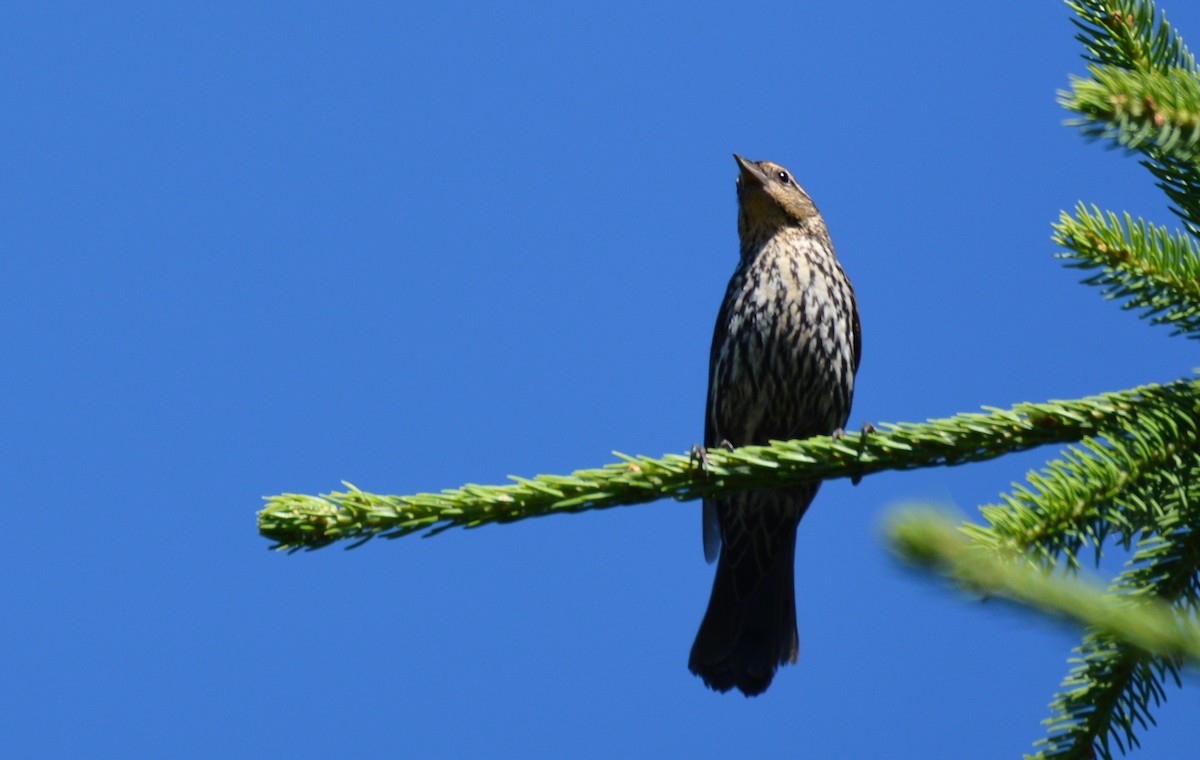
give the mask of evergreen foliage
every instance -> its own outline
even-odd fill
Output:
[[[913,539],[914,531],[934,518],[916,511],[897,519],[891,532],[898,551],[921,564],[934,567],[972,590],[991,593],[1085,623],[1087,628],[1045,722],[1047,735],[1037,742],[1035,758],[1109,758],[1139,746],[1139,734],[1154,724],[1153,710],[1166,699],[1165,682],[1180,684],[1180,666],[1200,661],[1200,628],[1196,624],[1200,585],[1200,416],[1185,403],[1166,413],[1142,405],[1127,426],[1113,434],[1087,436],[994,505],[981,508],[984,524],[966,523],[959,530],[971,550]],[[1087,136],[1139,154],[1186,228],[1177,232],[1080,203],[1073,215],[1064,212],[1053,229],[1067,265],[1090,271],[1084,283],[1099,287],[1102,294],[1187,338],[1200,337],[1200,193],[1200,72],[1182,40],[1150,1],[1101,0],[1067,3],[1075,12],[1091,76],[1074,79],[1059,101],[1078,116],[1071,123]],[[1081,552],[1090,550],[1097,564],[1106,545],[1132,553],[1124,569],[1103,593],[1062,574],[1077,571]],[[994,563],[1006,555],[1010,561],[979,568],[978,552]]]

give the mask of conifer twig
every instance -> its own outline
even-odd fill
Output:
[[[1089,582],[1067,575],[1053,575],[1051,571],[1019,558],[1005,557],[973,543],[961,533],[958,522],[924,509],[909,509],[892,518],[888,534],[894,550],[902,557],[920,566],[928,567],[974,591],[1029,605],[1048,613],[1073,620],[1160,656],[1185,658],[1194,663],[1200,663],[1200,626],[1174,611],[1170,604],[1144,594],[1112,594]]]
[[[663,498],[685,500],[842,477],[856,477],[885,470],[902,470],[979,461],[1048,444],[1069,442],[1136,424],[1139,415],[1155,408],[1192,416],[1200,410],[1200,380],[1186,380],[1164,385],[1152,385],[1075,400],[1017,404],[1009,409],[992,409],[921,423],[881,424],[876,432],[742,447],[732,451],[710,450],[702,467],[695,457],[671,453],[659,459],[617,455],[621,461],[597,469],[581,470],[565,476],[543,475],[497,486],[467,485],[456,489],[405,496],[370,494],[347,484],[349,490],[315,496],[295,494],[273,495],[259,515],[259,531],[280,550],[314,549],[344,539],[364,541],[374,536],[393,538],[420,531],[436,533],[454,526],[474,527],[491,522],[507,522],[534,516],[642,503]]]
[[[1080,203],[1073,216],[1063,212],[1054,227],[1054,242],[1069,251],[1059,255],[1072,267],[1095,271],[1083,283],[1101,287],[1104,298],[1125,300],[1123,308],[1142,311],[1155,324],[1167,324],[1175,327],[1175,333],[1200,339],[1200,248],[1193,238],[1181,232],[1171,233],[1164,227],[1152,225],[1141,219],[1135,220],[1127,213],[1122,216]]]

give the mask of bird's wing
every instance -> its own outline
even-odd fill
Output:
[[[862,347],[861,326],[856,297],[854,297],[853,288],[847,278],[846,283],[851,295],[849,302],[851,308],[853,324],[852,326],[853,340],[853,371],[856,375],[860,364]]]
[[[726,340],[728,316],[733,300],[733,282],[731,280],[717,317],[710,354],[710,358],[705,417],[705,430],[703,444],[706,448],[719,446],[723,439],[715,423],[714,405],[716,374],[716,366],[720,349]],[[705,559],[710,564],[717,559],[722,543],[721,531],[717,511],[716,501],[712,499],[704,499],[702,524]]]

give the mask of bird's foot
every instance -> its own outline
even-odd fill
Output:
[[[703,471],[707,472],[709,468],[708,449],[698,444],[693,444],[689,454],[689,465],[694,469],[698,464]],[[725,438],[716,446],[731,451],[735,448],[731,442]]]
[[[866,422],[862,425],[859,443],[859,457],[861,457],[866,439],[872,434],[876,432],[875,426],[871,422]],[[851,481],[852,485],[858,485],[862,478],[862,473],[857,473],[851,476]]]

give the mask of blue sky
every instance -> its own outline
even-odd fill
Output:
[[[738,756],[1011,758],[1030,748],[1079,634],[993,603],[974,602],[899,566],[881,544],[880,524],[898,503],[918,498],[973,511],[1051,455],[1053,448],[989,463],[828,483],[801,525],[796,564],[801,657],[757,700],[709,692],[685,667],[712,581],[702,555],[699,505],[668,502],[289,556],[270,552],[254,528],[261,495],[357,487],[400,494],[604,465],[612,454],[682,452],[700,439],[711,326],[736,254],[733,151],[788,166],[820,206],[862,309],[864,355],[851,427],[1093,393],[1189,375],[1195,348],[1106,303],[1052,258],[1049,223],[1079,200],[1175,224],[1137,161],[1082,142],[1054,97],[1083,66],[1064,5],[935,2],[922,5],[815,2],[764,4],[449,4],[421,9],[394,4],[19,4],[0,29],[0,81],[5,102],[0,218],[6,292],[1,304],[4,498],[10,538],[0,560],[0,603],[6,609],[0,687],[5,743],[13,757],[411,756]],[[1139,758],[1179,757],[1196,746],[1196,681],[1169,693]],[[1165,7],[1194,47],[1200,44],[1200,7],[1178,0]]]

